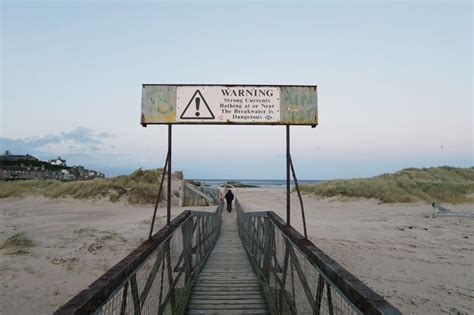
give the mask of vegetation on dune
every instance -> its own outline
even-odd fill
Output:
[[[375,198],[384,203],[405,203],[421,201],[431,202],[444,202],[455,203],[470,202],[474,201],[472,194],[474,193],[474,167],[468,168],[457,168],[445,166],[441,167],[425,168],[420,169],[416,168],[410,168],[402,170],[392,174],[384,174],[370,178],[353,179],[345,180],[332,180],[310,185],[302,185],[300,190],[304,193],[325,197],[339,196],[350,197]]]
[[[35,243],[23,233],[18,233],[6,239],[0,247],[0,249],[9,249],[24,248],[31,247],[35,246]]]
[[[129,175],[123,175],[111,178],[87,180],[88,181],[81,181],[63,182],[55,180],[36,180],[16,181],[0,182],[0,198],[15,197],[21,197],[29,194],[38,195],[42,195],[51,198],[55,198],[70,197],[80,199],[109,198],[109,200],[114,202],[119,200],[123,197],[131,204],[148,204],[155,203],[161,177],[164,169],[144,170],[140,168]],[[162,194],[162,199],[167,195]],[[162,189],[166,190],[166,186]]]

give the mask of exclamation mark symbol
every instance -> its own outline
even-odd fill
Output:
[[[200,106],[200,98],[198,97],[195,98],[196,107],[196,111],[195,116],[198,117],[200,116],[199,108]]]

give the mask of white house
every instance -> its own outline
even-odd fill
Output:
[[[61,158],[61,157],[56,158],[58,159],[53,159],[48,162],[52,165],[66,166],[66,160],[62,159]]]

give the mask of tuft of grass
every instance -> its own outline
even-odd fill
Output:
[[[75,234],[82,235],[94,234],[98,231],[96,229],[87,227],[85,227],[83,228],[76,229],[72,232]]]
[[[120,195],[118,194],[110,194],[109,199],[109,201],[114,202],[114,203],[119,201],[120,197]]]
[[[17,233],[6,239],[2,245],[1,244],[0,249],[11,249],[26,248],[35,246],[35,245],[34,241],[29,238],[24,234],[26,233]]]
[[[128,175],[123,175],[111,178],[82,181],[64,182],[53,180],[33,180],[0,182],[0,198],[15,197],[21,197],[27,195],[42,195],[51,198],[56,198],[71,197],[77,199],[86,199],[107,198],[113,202],[119,201],[122,196],[126,196],[129,204],[149,204],[155,202],[159,186],[164,169],[142,170],[141,168]],[[162,196],[166,196],[165,192]]]
[[[408,203],[420,201],[425,201],[429,203],[437,202],[461,203],[474,201],[472,195],[474,192],[474,167],[468,168],[457,168],[445,166],[441,167],[425,168],[420,169],[416,168],[410,168],[402,170],[392,174],[384,174],[370,178],[366,178],[342,180],[332,180],[310,185],[301,185],[301,192],[323,197],[342,196],[347,197],[370,198],[374,198],[379,200],[383,203]]]
[[[150,204],[155,202],[157,194],[159,188],[158,185],[153,185],[145,183],[138,183],[128,192],[128,203],[133,204]],[[163,194],[159,197],[163,200]]]

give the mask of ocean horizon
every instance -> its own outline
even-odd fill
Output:
[[[210,186],[222,186],[226,182],[238,182],[245,185],[249,185],[261,187],[282,187],[286,186],[286,179],[192,179],[193,181],[200,182],[204,182],[205,185]],[[323,180],[298,180],[298,184],[313,184],[323,182]],[[291,186],[294,186],[294,181],[293,180],[289,181]]]

